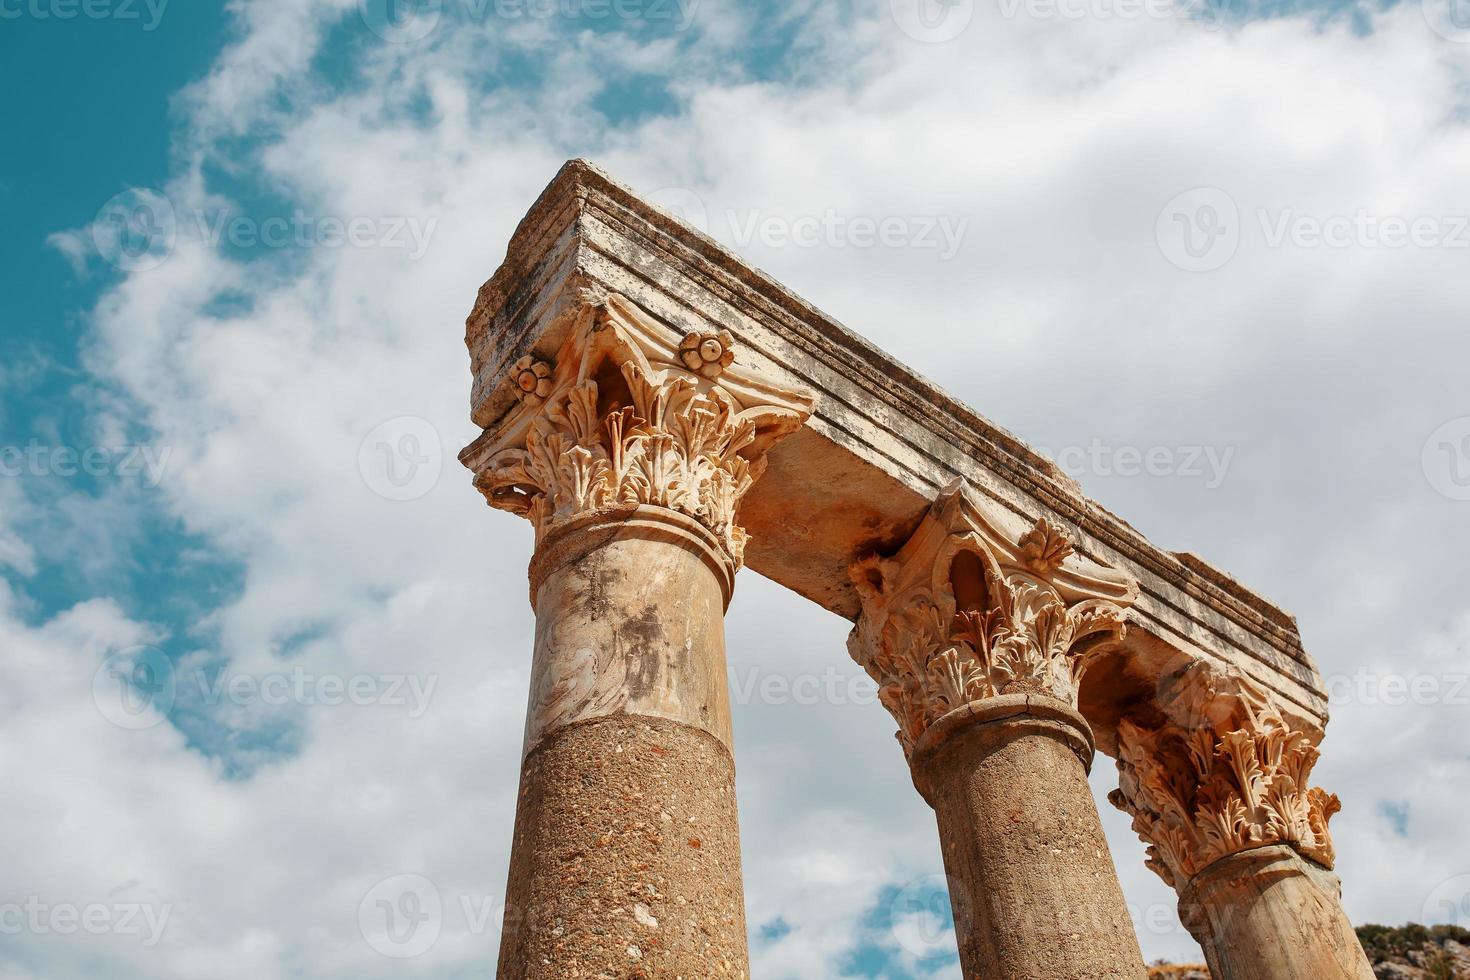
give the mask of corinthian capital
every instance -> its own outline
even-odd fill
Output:
[[[741,562],[746,536],[735,517],[741,499],[764,469],[766,452],[775,441],[801,427],[814,407],[814,395],[772,385],[742,367],[733,336],[722,330],[681,334],[658,322],[619,294],[590,297],[569,315],[575,319],[560,349],[551,357],[523,356],[499,383],[516,393],[516,407],[462,453],[462,460],[476,472],[475,484],[492,506],[528,517],[536,528],[538,542],[558,526],[583,515],[647,505],[666,508],[695,519],[715,534],[736,566]]]
[[[1148,846],[1148,864],[1170,885],[1182,889],[1199,870],[1227,855],[1271,844],[1291,844],[1301,854],[1331,869],[1334,856],[1327,823],[1340,806],[1337,797],[1307,783],[1319,753],[1308,734],[1288,724],[1268,694],[1244,677],[1201,660],[1166,682],[1155,705],[1164,720],[1147,725],[1125,718],[1118,724],[1120,787],[1109,795],[1113,804],[1133,816],[1133,828]]]
[[[880,699],[900,725],[897,734],[907,756],[923,733],[942,716],[973,701],[1011,693],[1046,694],[1075,708],[1078,684],[1093,652],[1102,644],[1121,639],[1127,607],[1137,598],[1137,585],[1126,576],[1076,558],[1066,530],[1044,517],[1031,526],[1007,526],[1006,516],[962,481],[955,481],[937,499],[913,535],[892,558],[871,556],[854,564],[851,573],[864,605],[848,643],[852,656],[878,682]]]

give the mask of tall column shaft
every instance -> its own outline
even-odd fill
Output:
[[[490,505],[530,519],[538,540],[530,571],[536,638],[498,975],[509,979],[746,977],[748,969],[723,622],[748,535],[735,519],[741,500],[765,469],[767,449],[802,426],[814,407],[813,395],[778,384],[741,365],[729,330],[676,333],[623,296],[587,291],[546,332],[564,339],[550,360],[528,352],[507,369],[489,400],[504,411],[461,455]]]
[[[935,810],[950,888],[961,961],[967,978],[1136,978],[1142,973],[1140,952],[1086,775],[1093,751],[1089,728],[1079,714],[1050,698],[1006,694],[952,713],[935,724],[916,748],[913,760],[915,780]]]
[[[1330,871],[1300,856],[1289,846],[1272,844],[1224,857],[1197,874],[1181,892],[1180,917],[1202,947],[1213,976],[1227,980],[1274,980],[1285,977],[1370,980],[1375,976],[1340,903],[1338,879]]]
[[[869,556],[851,569],[865,606],[849,640],[849,651],[879,684],[879,697],[899,724],[898,738],[908,757],[915,786],[935,810],[952,902],[961,964],[965,978],[1060,980],[1145,977],[1143,962],[1087,779],[1094,752],[1092,731],[1075,708],[1078,684],[1093,652],[1120,639],[1137,586],[1121,574],[1075,557],[1065,531],[1044,518],[1025,530],[961,482],[943,492],[908,541],[891,557]]]
[[[722,621],[734,570],[713,536],[695,521],[661,508],[645,507],[573,522],[542,543],[532,567],[537,622],[535,653],[499,975],[519,978],[748,976],[738,829]]]

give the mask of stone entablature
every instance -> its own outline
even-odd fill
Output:
[[[1172,886],[1183,889],[1198,872],[1223,857],[1266,845],[1285,844],[1330,870],[1335,859],[1327,822],[1340,807],[1337,796],[1307,784],[1320,753],[1308,735],[1291,727],[1266,692],[1242,676],[1199,662],[1163,683],[1152,709],[1163,717],[1152,725],[1125,718],[1118,724],[1119,786],[1109,797],[1115,806],[1133,816],[1133,828],[1148,846],[1148,865]]]
[[[880,700],[899,723],[898,738],[908,756],[925,731],[941,717],[969,703],[1006,694],[1046,694],[1075,709],[1078,687],[1091,653],[1104,643],[1122,639],[1128,607],[1137,599],[1137,585],[1119,572],[1090,565],[1075,556],[1068,532],[1044,516],[1020,534],[1004,529],[1005,517],[959,481],[941,494],[914,534],[892,558],[872,555],[854,564],[850,573],[863,599],[863,611],[849,639],[849,652],[878,683]]]
[[[518,406],[464,452],[466,464],[476,471],[475,483],[492,506],[527,517],[536,528],[538,543],[559,527],[590,514],[645,505],[665,508],[690,516],[714,533],[736,568],[742,561],[747,533],[735,522],[738,504],[766,467],[765,451],[776,440],[800,428],[812,412],[814,397],[806,392],[772,386],[738,363],[735,341],[728,331],[687,332],[681,339],[617,294],[590,294],[566,316],[574,321],[563,344],[549,361],[527,354],[514,364],[502,382],[518,398]]]
[[[1094,665],[1082,708],[1103,752],[1115,752],[1114,720],[1128,712],[1131,696],[1187,661],[1204,660],[1242,671],[1272,693],[1290,722],[1319,738],[1327,716],[1325,689],[1290,615],[1193,555],[1164,550],[1081,493],[1076,483],[1024,444],[681,221],[659,210],[584,161],[570,161],[544,191],[514,234],[504,263],[482,289],[465,328],[472,369],[471,416],[487,433],[464,458],[478,469],[478,450],[494,440],[522,405],[508,380],[524,357],[553,364],[589,293],[622,295],[664,331],[665,357],[681,365],[706,339],[680,351],[685,337],[728,331],[738,351],[733,369],[746,368],[778,388],[812,390],[820,400],[808,422],[766,453],[768,471],[742,498],[739,523],[751,534],[744,560],[749,567],[850,620],[856,620],[862,601],[846,570],[864,554],[894,552],[911,534],[937,494],[955,478],[965,479],[988,504],[1029,526],[1041,515],[1068,529],[1078,558],[1120,571],[1139,583],[1124,654]]]

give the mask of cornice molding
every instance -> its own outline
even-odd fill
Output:
[[[1319,733],[1327,721],[1327,702],[1320,675],[1303,649],[1294,618],[1256,592],[1191,554],[1165,550],[1085,495],[1075,481],[1011,434],[849,330],[679,217],[663,211],[585,160],[568,160],[517,226],[504,261],[482,289],[465,328],[472,361],[471,417],[491,433],[519,406],[500,380],[528,354],[550,361],[563,340],[567,311],[586,289],[623,294],[676,336],[729,329],[745,364],[786,385],[810,387],[822,400],[803,430],[774,448],[767,473],[743,500],[744,522],[758,542],[745,556],[754,569],[845,618],[856,619],[862,601],[845,572],[855,559],[876,549],[887,553],[910,534],[936,494],[955,477],[967,480],[998,509],[1031,520],[1043,513],[1069,530],[1078,556],[1124,572],[1139,583],[1125,670],[1150,678],[1171,661],[1155,654],[1163,645],[1185,656],[1238,667],[1272,690],[1293,722]],[[1113,721],[1126,704],[1090,705],[1089,718],[1105,751],[1113,752]]]

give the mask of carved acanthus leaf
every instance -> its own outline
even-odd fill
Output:
[[[1118,722],[1119,786],[1109,797],[1115,806],[1133,816],[1133,828],[1148,846],[1148,864],[1169,884],[1181,889],[1200,869],[1227,855],[1270,844],[1290,844],[1306,857],[1330,868],[1335,858],[1327,823],[1340,806],[1337,797],[1307,783],[1319,753],[1307,734],[1290,726],[1267,693],[1243,677],[1200,661],[1173,682],[1160,699],[1170,720],[1148,728],[1126,718]]]
[[[1040,575],[1048,575],[1061,565],[1073,552],[1072,544],[1062,527],[1043,515],[1032,529],[1023,536],[1020,542],[1021,554],[1027,568]]]
[[[765,468],[765,451],[777,439],[799,428],[813,409],[814,397],[726,371],[733,360],[733,338],[728,331],[688,334],[681,344],[624,298],[614,295],[591,302],[581,310],[553,366],[528,355],[513,365],[510,379],[520,399],[520,409],[498,425],[497,439],[484,438],[465,452],[476,473],[476,483],[491,505],[529,518],[537,529],[538,541],[559,524],[586,513],[640,505],[662,506],[696,519],[716,534],[737,566],[742,558],[747,534],[735,523],[739,502]]]
[[[1063,571],[1063,563],[1072,554],[1071,543],[1059,526],[1044,518],[1019,538],[1006,533],[975,491],[958,482],[942,493],[915,533],[893,558],[869,557],[853,565],[852,574],[864,606],[848,644],[851,654],[879,684],[880,699],[898,721],[898,738],[908,755],[923,732],[943,715],[970,702],[1008,693],[1041,693],[1075,706],[1079,682],[1097,638],[1121,638],[1127,609],[1136,595],[1136,586],[1124,576],[1106,569]]]

